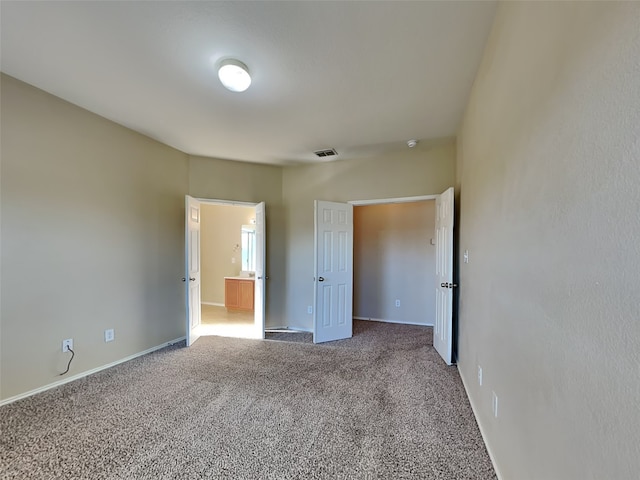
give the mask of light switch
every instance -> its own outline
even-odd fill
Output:
[[[468,250],[465,250],[464,253],[463,257],[464,263],[469,263],[469,254]]]

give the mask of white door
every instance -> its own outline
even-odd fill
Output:
[[[453,364],[452,353],[452,330],[453,270],[453,238],[454,216],[454,188],[449,188],[436,198],[436,317],[433,342],[435,348],[448,365]]]
[[[255,252],[255,286],[254,303],[255,307],[254,316],[254,322],[257,338],[265,338],[264,332],[265,326],[265,314],[266,270],[266,237],[265,233],[266,229],[265,216],[265,203],[261,202],[255,206],[255,244],[256,248]]]
[[[199,201],[187,195],[185,203],[185,272],[186,302],[187,308],[186,315],[187,319],[186,332],[186,341],[187,347],[191,345],[200,337],[199,330],[201,319],[201,299],[200,276],[200,229],[201,213]]]
[[[315,201],[315,283],[314,300],[315,306],[313,343],[319,343],[352,337],[353,256],[353,205],[322,201]]]

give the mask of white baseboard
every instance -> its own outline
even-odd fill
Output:
[[[477,423],[484,443],[493,466],[498,480],[502,480],[504,478],[501,474],[498,467],[496,462],[495,457],[487,440],[482,424],[479,419],[476,407],[472,399],[469,394],[469,390],[467,387],[467,383],[461,369],[460,369],[458,364],[458,372],[461,378],[467,397],[469,401],[475,418]]]
[[[155,351],[180,342],[186,339],[186,337],[181,337],[176,339],[169,341],[135,354],[126,357],[96,368],[71,376],[49,384],[9,398],[0,401],[0,406],[6,405],[21,399],[26,398],[31,396],[76,380],[83,378],[98,372],[147,354],[151,353]]]
[[[265,326],[265,331],[274,330],[286,330],[298,332],[304,332],[313,333],[313,329],[299,327],[279,326],[267,326],[266,328]]]
[[[396,320],[382,319],[366,317],[358,317],[354,316],[353,319],[357,320],[372,321],[387,323],[403,324],[412,325],[425,326],[429,326],[433,327],[433,324],[420,323],[416,322],[400,321]]]
[[[290,328],[286,326],[265,326],[265,331],[274,330],[287,330]]]
[[[302,332],[313,333],[313,329],[311,328],[293,327],[288,327],[288,329],[293,331]]]
[[[201,305],[205,305],[218,306],[223,307],[226,305],[223,303],[207,302],[201,301]]]

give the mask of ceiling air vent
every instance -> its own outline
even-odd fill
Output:
[[[328,149],[324,150],[314,151],[315,155],[321,158],[325,157],[336,156],[337,154],[336,150],[334,149]]]

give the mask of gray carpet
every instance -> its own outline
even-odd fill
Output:
[[[355,321],[353,339],[319,345],[203,336],[192,348],[169,347],[102,372],[0,408],[0,473],[2,479],[369,479],[496,479],[456,368],[445,366],[432,347],[431,328]]]

